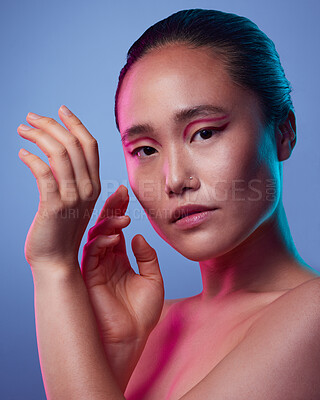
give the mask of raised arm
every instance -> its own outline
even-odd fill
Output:
[[[36,323],[38,344],[41,367],[47,398],[51,400],[69,400],[74,399],[89,400],[125,399],[107,361],[99,335],[95,319],[84,283],[77,265],[62,265],[52,264],[52,269],[57,267],[57,271],[43,272],[38,271],[34,273]],[[69,272],[63,269],[69,267]]]
[[[20,158],[30,169],[37,181],[40,195],[39,207],[28,234],[25,247],[25,254],[33,274],[35,290],[35,304],[37,335],[41,367],[47,396],[50,400],[81,399],[89,400],[124,399],[123,393],[117,381],[104,351],[92,305],[78,263],[78,252],[80,243],[100,191],[98,148],[96,142],[77,117],[68,111],[64,115],[62,106],[59,110],[59,115],[67,130],[53,119],[44,117],[32,118],[32,113],[28,114],[27,121],[35,128],[24,129],[21,124],[17,130],[22,137],[35,143],[48,157],[50,167],[37,156],[22,149],[19,153]],[[136,240],[135,250],[151,248],[139,236]]]

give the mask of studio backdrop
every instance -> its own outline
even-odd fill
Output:
[[[125,62],[126,52],[134,41],[153,23],[181,9],[192,8],[212,8],[245,16],[253,20],[275,43],[284,69],[293,89],[292,95],[297,121],[297,142],[291,157],[283,163],[283,201],[292,235],[299,253],[310,266],[319,270],[320,214],[318,207],[320,194],[319,117],[320,62],[319,49],[320,27],[319,21],[320,3],[315,0],[271,0],[263,2],[254,0],[165,0],[161,1],[139,0],[132,1],[88,0],[9,0],[0,2],[1,83],[1,158],[1,271],[0,289],[1,319],[0,342],[0,399],[5,400],[41,400],[45,398],[37,351],[34,315],[32,274],[24,256],[24,244],[27,233],[38,207],[38,190],[34,177],[18,156],[19,149],[23,147],[45,159],[36,146],[22,139],[17,132],[17,127],[26,121],[27,112],[32,112],[59,120],[58,108],[64,103],[77,115],[99,143],[102,191],[89,226],[93,225],[107,197],[121,184],[129,186],[119,133],[116,128],[114,117],[114,98],[119,72]],[[130,244],[132,237],[141,232],[157,251],[165,284],[165,297],[169,299],[195,295],[202,290],[200,272],[197,263],[187,261],[156,235],[130,189],[131,199],[128,212],[132,221],[125,234],[129,257],[137,271]]]

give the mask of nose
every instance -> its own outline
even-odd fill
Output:
[[[192,162],[188,158],[187,154],[182,154],[182,152],[177,151],[173,151],[171,155],[167,157],[167,158],[164,164],[165,186],[165,191],[167,195],[181,194],[189,190],[197,190],[200,186],[200,182],[198,178],[196,173],[196,169],[192,167]]]

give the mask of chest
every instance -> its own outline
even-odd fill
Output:
[[[258,310],[252,310],[241,314],[236,318],[225,317],[213,318],[203,325],[195,316],[195,327],[191,328],[179,317],[179,313],[171,315],[168,319],[149,339],[142,356],[132,376],[125,394],[127,400],[177,400],[190,390],[198,383],[222,360],[239,344],[259,314]]]

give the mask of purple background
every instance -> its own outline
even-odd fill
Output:
[[[320,26],[319,19],[320,3],[316,0],[297,1],[271,0],[263,3],[255,0],[180,1],[176,0],[153,2],[149,0],[131,1],[61,1],[12,0],[1,3],[0,16],[1,63],[0,85],[1,91],[1,135],[3,142],[1,158],[1,208],[2,214],[0,303],[1,307],[0,370],[0,398],[4,400],[29,400],[45,399],[37,352],[34,320],[32,276],[23,252],[25,238],[38,206],[38,190],[32,174],[18,158],[18,151],[22,147],[40,155],[35,146],[19,137],[16,130],[29,111],[59,119],[57,111],[61,104],[66,104],[82,121],[97,139],[100,145],[102,193],[96,207],[98,213],[106,199],[120,183],[128,184],[122,150],[113,115],[113,103],[118,74],[125,60],[126,51],[135,39],[150,25],[176,11],[187,8],[213,8],[250,17],[275,42],[287,76],[293,87],[293,100],[296,111],[298,132],[296,147],[290,159],[284,162],[283,200],[292,234],[298,250],[305,261],[315,269],[320,270],[318,251],[320,240],[320,214],[318,210],[320,187],[319,181],[320,161],[319,155],[318,100],[320,62],[319,53]],[[133,220],[131,226],[126,229],[127,244],[130,252],[130,241],[135,233],[143,233],[158,253],[165,282],[166,298],[186,297],[200,292],[202,287],[198,265],[177,254],[154,233],[136,200],[132,199],[129,212]]]

